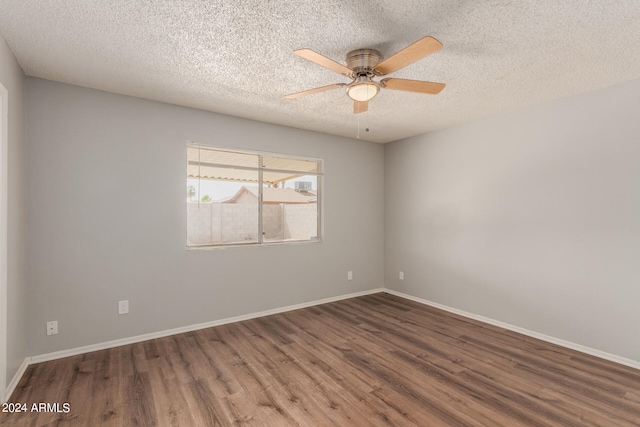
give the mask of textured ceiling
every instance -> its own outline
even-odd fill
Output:
[[[451,126],[495,114],[640,78],[640,1],[572,0],[457,1],[445,0],[277,0],[211,1],[193,0],[0,0],[0,31],[27,75],[128,95],[289,126],[356,138],[380,142],[386,142]],[[447,83],[447,87],[437,96],[385,90],[370,102],[368,113],[352,115],[353,104],[341,88],[293,100],[282,99],[284,95],[337,82],[349,83],[347,78],[293,55],[293,49],[310,48],[343,64],[346,53],[357,48],[377,48],[385,58],[427,34],[443,42],[444,49],[391,75],[395,77]]]

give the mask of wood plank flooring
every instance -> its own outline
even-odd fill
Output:
[[[70,403],[70,412],[0,413],[0,424],[10,426],[337,426],[640,426],[640,371],[390,295],[381,293],[197,331],[33,365],[28,368],[10,401],[27,404],[30,410],[32,403]]]

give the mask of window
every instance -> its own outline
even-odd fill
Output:
[[[187,144],[187,247],[192,248],[225,245],[257,244],[299,241],[318,241],[321,235],[320,226],[322,171],[322,160],[292,157],[274,154],[239,151]]]

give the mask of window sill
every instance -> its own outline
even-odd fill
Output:
[[[322,243],[322,239],[318,239],[314,240],[296,240],[284,241],[256,243],[234,243],[213,245],[193,246],[187,246],[186,249],[188,251],[200,251],[215,250],[231,248],[250,247],[280,246],[283,245],[296,245],[313,244]]]

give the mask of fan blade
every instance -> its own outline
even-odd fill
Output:
[[[422,81],[394,78],[385,78],[380,81],[380,85],[384,88],[388,89],[415,92],[429,94],[437,94],[441,92],[446,85],[442,83],[438,83]]]
[[[436,52],[442,48],[442,44],[434,38],[429,36],[427,36],[410,45],[388,58],[384,60],[374,67],[374,71],[380,75],[385,75],[398,70],[416,61]]]
[[[368,101],[355,101],[354,99],[354,114],[358,114],[364,112],[368,110]]]
[[[300,97],[317,93],[338,88],[345,86],[345,83],[337,83],[335,84],[329,85],[308,90],[292,94],[287,95],[283,98],[288,99],[294,99]]]
[[[345,66],[330,59],[310,49],[299,49],[294,51],[294,54],[300,57],[315,63],[333,71],[347,76],[351,75],[353,71]]]

